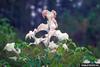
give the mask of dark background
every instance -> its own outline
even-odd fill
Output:
[[[9,23],[15,28],[16,28],[17,32],[19,33],[19,37],[23,39],[24,39],[25,35],[29,30],[33,30],[35,28],[41,23],[46,23],[46,19],[43,19],[43,17],[41,15],[42,10],[45,9],[52,10],[52,9],[57,11],[57,19],[56,17],[59,27],[59,29],[63,32],[67,32],[72,39],[78,44],[85,45],[91,45],[95,47],[100,44],[100,13],[100,0],[0,0],[0,18],[7,18],[9,19]]]

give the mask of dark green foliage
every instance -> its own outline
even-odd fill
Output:
[[[7,44],[5,43],[13,42],[17,40],[16,34],[13,27],[8,24],[7,21],[8,23],[7,19],[0,19],[0,50],[3,50],[1,49]],[[3,44],[4,46],[2,46]]]
[[[19,40],[17,39],[16,34],[12,27],[7,23],[6,24],[4,20],[1,20],[0,23],[0,66],[5,65],[3,66],[10,67],[39,67],[43,66],[47,67],[45,66],[52,67],[72,67],[76,66],[74,67],[79,67],[80,64],[84,62],[83,61],[87,59],[93,63],[96,61],[96,58],[90,50],[89,48],[89,50],[85,47],[80,47],[71,40],[72,39],[60,41],[56,44],[60,46],[58,47],[56,52],[55,53],[51,53],[51,50],[47,47],[43,47],[41,44],[37,45],[27,45],[29,44],[21,40]],[[19,54],[13,53],[15,52],[4,51],[3,49],[7,42],[8,43],[10,42],[15,42],[15,48],[17,48],[21,49],[21,53]],[[63,44],[67,44],[68,48],[68,50],[65,50],[62,46]],[[16,61],[12,59],[10,59],[8,58],[13,56],[16,56],[17,58],[17,60]]]

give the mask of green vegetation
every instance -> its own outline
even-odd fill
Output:
[[[28,45],[28,43],[21,40],[17,40],[17,35],[11,26],[7,23],[2,20],[0,22],[0,67],[2,66],[11,67],[40,67],[44,66],[53,67],[71,67],[73,66],[78,67],[82,62],[83,64],[83,61],[87,59],[88,60],[93,63],[96,61],[96,58],[91,51],[90,52],[87,48],[83,47],[80,47],[74,43],[71,39],[58,42],[58,43],[56,44],[60,46],[58,47],[56,52],[55,53],[51,53],[49,48],[45,47],[44,48],[41,44],[37,45]],[[18,54],[17,54],[12,51],[7,51],[3,50],[5,45],[8,43],[12,43],[10,42],[15,42],[15,49],[19,48],[22,51]],[[67,44],[68,48],[68,50],[65,50],[62,46],[64,43]],[[10,57],[14,57],[14,56],[18,58],[16,60],[8,58]]]

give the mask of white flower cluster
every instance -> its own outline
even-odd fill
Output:
[[[22,51],[18,48],[14,48],[15,44],[16,43],[7,43],[5,47],[4,46],[4,50],[10,51],[14,51],[16,54],[20,54],[21,52]],[[17,50],[16,51],[16,49],[17,49]]]
[[[53,42],[55,41],[51,41],[50,43],[50,39],[52,36],[56,36],[57,37],[59,41],[66,40],[70,39],[69,38],[69,35],[67,33],[63,33],[59,30],[56,30],[56,29],[58,26],[57,22],[55,18],[56,18],[56,11],[52,10],[51,12],[47,10],[43,10],[42,15],[42,16],[47,18],[48,19],[47,24],[45,24],[41,23],[37,28],[38,29],[34,29],[34,31],[29,31],[29,33],[25,35],[27,36],[24,38],[28,39],[27,38],[31,39],[31,38],[35,39],[34,43],[30,43],[33,44],[38,44],[42,42],[43,44],[44,42],[44,45],[52,50],[52,52],[53,52],[57,51],[55,50],[60,46],[55,43]],[[35,36],[37,32],[42,31],[43,30],[47,31],[47,35],[46,33],[44,38],[41,38],[43,37],[38,38]],[[68,46],[65,44],[64,44],[61,46],[65,49],[68,49]],[[48,45],[47,46],[47,44],[48,44]]]
[[[17,48],[15,48],[15,43],[7,43],[5,47],[4,46],[4,50],[6,50],[10,52],[11,51],[12,51],[19,55],[21,53],[21,49]],[[11,59],[12,59],[16,61],[17,59],[17,57],[15,56],[11,57],[8,58]]]

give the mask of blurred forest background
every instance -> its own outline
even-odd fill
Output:
[[[70,38],[72,38],[75,43],[80,44],[80,46],[84,46],[91,45],[94,47],[99,47],[100,49],[100,29],[100,0],[0,0],[0,19],[3,18],[7,18],[8,23],[15,28],[19,35],[18,36],[23,39],[24,39],[25,35],[29,30],[33,30],[35,28],[41,23],[46,23],[46,19],[43,19],[43,17],[41,15],[42,10],[46,9],[51,10],[53,10],[52,9],[57,11],[57,19],[56,17],[59,26],[59,30],[60,28],[62,32],[67,32],[69,34]]]

